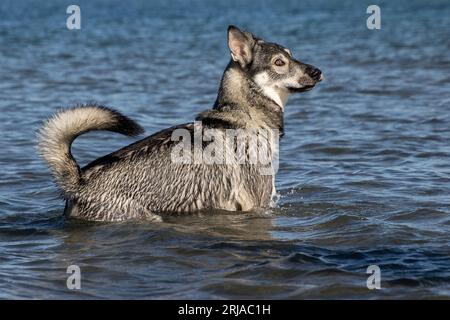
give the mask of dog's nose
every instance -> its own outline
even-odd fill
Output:
[[[307,73],[313,80],[317,81],[321,81],[322,79],[322,73],[320,69],[310,66],[308,66],[306,70]]]

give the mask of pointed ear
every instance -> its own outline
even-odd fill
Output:
[[[252,53],[254,42],[253,38],[251,34],[247,32],[243,32],[234,26],[228,26],[228,44],[231,54],[232,59],[238,62],[243,68],[253,60]]]

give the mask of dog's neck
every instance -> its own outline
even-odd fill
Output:
[[[236,62],[232,61],[227,67],[223,75],[218,94],[213,110],[209,110],[201,113],[197,119],[205,121],[217,120],[217,122],[227,123],[231,127],[243,128],[258,127],[266,127],[279,130],[281,136],[284,128],[283,119],[283,106],[278,104],[281,102],[266,94],[256,83],[247,77],[245,73]]]

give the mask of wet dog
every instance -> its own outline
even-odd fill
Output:
[[[61,111],[48,120],[39,133],[39,151],[48,164],[66,201],[65,214],[88,220],[117,221],[132,219],[158,219],[162,213],[186,213],[203,210],[216,209],[231,211],[248,211],[269,207],[275,191],[273,170],[270,174],[264,173],[261,169],[273,166],[276,146],[273,142],[283,133],[283,117],[285,105],[290,94],[310,90],[322,79],[321,71],[315,67],[296,60],[288,49],[278,44],[267,42],[231,25],[228,29],[228,45],[231,55],[231,59],[223,74],[217,98],[213,108],[198,114],[195,122],[168,128],[94,161],[83,168],[79,167],[71,153],[71,145],[75,138],[84,133],[94,130],[106,130],[130,136],[141,134],[143,130],[137,123],[118,112],[102,106],[85,105]],[[226,142],[230,132],[241,132],[245,130],[256,135],[256,143],[250,143],[248,138],[240,155],[236,152],[237,144],[217,144],[217,140]],[[268,143],[265,151],[269,158],[265,163],[251,161],[263,141]],[[226,161],[207,161],[216,156],[220,148],[225,149]],[[196,144],[196,135],[207,135],[214,131],[214,139],[202,139]],[[212,142],[216,142],[215,152],[209,152]],[[181,143],[179,137],[185,137]]]

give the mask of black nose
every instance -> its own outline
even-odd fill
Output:
[[[314,80],[316,81],[320,81],[321,80],[321,76],[322,74],[321,70],[312,66],[308,66],[306,69],[306,73]]]

